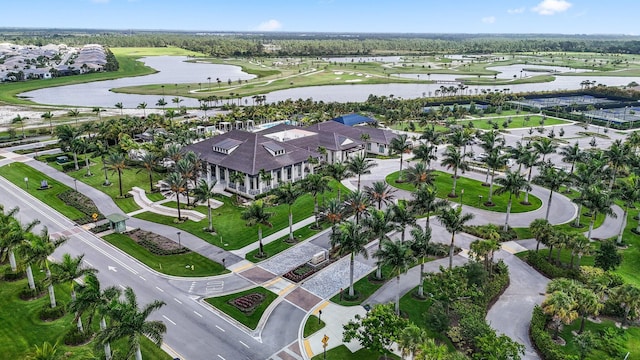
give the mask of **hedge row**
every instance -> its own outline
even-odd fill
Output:
[[[526,258],[526,262],[538,271],[547,277],[552,279],[561,277],[575,279],[579,278],[579,271],[575,269],[569,269],[557,266],[548,262],[544,255],[538,252],[532,251],[528,251]]]

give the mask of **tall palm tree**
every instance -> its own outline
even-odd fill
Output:
[[[545,162],[545,156],[556,152],[557,146],[552,139],[545,137],[533,142],[532,145],[536,152],[542,155],[541,162]]]
[[[50,134],[53,134],[52,118],[54,117],[53,113],[50,112],[52,111],[47,111],[41,115],[41,118],[45,119],[49,121]]]
[[[466,156],[462,155],[458,148],[450,144],[446,149],[444,153],[443,158],[441,165],[446,167],[448,169],[453,169],[453,184],[451,194],[450,192],[449,197],[457,197],[456,190],[457,179],[459,170],[463,172],[469,169],[469,165],[465,159]]]
[[[538,252],[540,243],[546,243],[548,237],[552,235],[552,231],[553,229],[551,225],[547,219],[535,219],[530,223],[529,228],[532,234],[537,241],[536,248],[536,252]]]
[[[412,227],[411,234],[412,239],[409,244],[415,257],[420,261],[420,274],[418,288],[418,297],[424,297],[424,265],[428,256],[434,254],[430,242],[432,238],[431,232],[431,228],[427,226],[424,229],[418,226]]]
[[[378,259],[377,262],[378,267],[387,266],[391,268],[396,277],[396,283],[395,308],[396,314],[399,314],[400,282],[400,278],[401,274],[406,273],[408,269],[414,261],[413,253],[408,245],[398,241],[394,242],[386,240],[382,243],[382,247],[376,251],[374,256]]]
[[[337,233],[340,255],[350,254],[350,279],[348,295],[354,298],[354,278],[355,256],[362,255],[365,259],[368,258],[368,253],[366,247],[369,240],[369,232],[357,223],[352,221],[346,221],[340,225],[339,230]]]
[[[98,272],[96,269],[84,266],[83,263],[84,253],[73,259],[69,253],[64,253],[60,262],[54,262],[51,264],[52,276],[52,283],[68,283],[70,287],[70,292],[72,301],[76,301],[75,280],[90,274],[94,274]],[[83,326],[80,316],[77,320],[78,329],[82,332],[84,332]]]
[[[421,144],[412,149],[414,155],[414,159],[416,159],[422,163],[426,165],[427,169],[431,168],[430,167],[431,161],[437,160],[436,152],[438,148],[434,145],[426,144]]]
[[[556,291],[546,298],[542,305],[542,309],[546,314],[551,315],[556,326],[554,338],[557,338],[559,333],[560,327],[562,323],[569,324],[575,320],[578,316],[574,299],[566,293],[562,291]]]
[[[577,141],[572,145],[566,145],[560,149],[559,153],[562,157],[562,161],[572,164],[570,169],[569,174],[571,177],[573,174],[576,162],[582,161],[585,156]]]
[[[485,160],[486,164],[488,168],[487,175],[488,177],[490,172],[489,192],[486,205],[492,206],[493,204],[492,200],[493,192],[493,187],[495,176],[495,171],[500,168],[506,166],[507,162],[507,155],[500,154],[500,151],[497,149],[492,149],[488,154]]]
[[[613,218],[618,218],[612,207],[614,204],[614,198],[610,192],[601,189],[595,185],[588,188],[585,194],[583,194],[584,198],[583,206],[589,209],[591,216],[587,238],[592,241],[591,236],[597,215],[602,214],[609,216]]]
[[[236,202],[238,205],[239,201],[239,195],[240,191],[239,188],[239,184],[245,181],[245,175],[237,171],[234,171],[229,174],[229,182],[233,183],[235,185],[236,191]]]
[[[106,312],[111,320],[110,324],[104,329],[99,332],[96,337],[96,341],[101,344],[110,343],[119,339],[126,338],[128,342],[128,350],[124,358],[129,358],[135,354],[136,360],[142,360],[142,355],[140,349],[140,341],[142,336],[145,336],[152,340],[158,346],[162,343],[163,335],[166,331],[166,325],[160,321],[149,321],[148,317],[154,312],[166,304],[162,301],[156,300],[139,309],[137,299],[135,294],[131,288],[127,287],[124,291],[124,299],[114,302]]]
[[[611,297],[620,305],[624,312],[624,317],[623,322],[628,324],[628,322],[630,319],[630,314],[635,314],[636,318],[640,312],[640,289],[634,285],[629,283],[621,285],[614,289]]]
[[[378,165],[371,159],[366,158],[364,154],[359,154],[347,160],[347,168],[349,172],[357,176],[358,180],[357,182],[357,186],[358,192],[360,189],[361,179],[361,175],[370,174],[372,168]]]
[[[348,178],[352,175],[348,165],[345,163],[339,162],[335,162],[335,163],[328,165],[326,168],[327,175],[333,178],[338,184],[338,201],[341,201],[341,187],[340,185],[343,180]]]
[[[207,204],[208,216],[208,231],[213,233],[212,217],[211,204],[211,200],[214,199],[214,188],[216,184],[217,180],[213,178],[210,184],[205,179],[201,179],[197,184],[194,190],[194,202],[204,202]]]
[[[14,216],[19,211],[19,207],[15,207],[2,217],[2,223],[0,229],[0,244],[2,251],[2,256],[1,258],[4,262],[8,256],[12,273],[17,271],[17,264],[15,256],[15,251],[20,252],[20,249],[24,242],[27,235],[33,230],[36,225],[40,224],[40,220],[36,219],[23,226]]]
[[[272,227],[271,221],[269,221],[273,214],[272,212],[266,212],[264,202],[259,200],[253,202],[242,214],[242,219],[246,220],[248,225],[251,226],[257,225],[258,229],[259,255],[260,257],[264,257],[264,254],[262,240],[262,225]]]
[[[428,335],[425,330],[421,328],[413,323],[411,323],[401,331],[398,339],[397,340],[398,345],[401,351],[402,358],[406,357],[404,356],[411,355],[412,360],[415,357],[421,344],[425,343],[429,339]]]
[[[416,220],[415,215],[413,212],[413,207],[407,205],[404,201],[397,204],[394,204],[389,208],[391,212],[391,220],[396,226],[396,230],[400,231],[401,238],[401,242],[404,243],[405,241],[405,234],[407,227],[416,225]]]
[[[53,287],[51,280],[51,274],[48,257],[51,256],[58,247],[68,240],[65,236],[54,240],[50,238],[47,227],[44,227],[39,235],[31,233],[27,234],[24,242],[20,249],[25,263],[27,267],[27,272],[28,282],[31,289],[35,290],[36,288],[32,270],[32,265],[45,270],[48,286],[51,308],[55,308],[57,304]]]
[[[186,186],[185,183],[185,179],[177,172],[170,172],[164,180],[169,188],[170,192],[176,196],[178,217],[178,222],[182,219],[181,215],[180,196],[185,190]]]
[[[320,217],[330,223],[332,228],[332,233],[330,238],[333,239],[336,233],[336,226],[343,220],[346,215],[346,210],[344,204],[336,198],[331,198],[324,204],[320,212]]]
[[[426,214],[426,220],[427,226],[429,226],[431,214],[440,210],[448,206],[448,201],[437,198],[437,191],[435,187],[427,186],[419,186],[412,194],[412,200],[409,201],[409,205],[413,208],[412,212],[417,215]]]
[[[613,184],[615,183],[618,171],[628,163],[630,158],[631,151],[630,147],[625,144],[623,144],[621,140],[617,138],[611,145],[608,149],[604,151],[605,158],[611,167],[612,172],[609,184],[609,192],[613,188]]]
[[[105,317],[110,305],[122,295],[120,289],[114,286],[101,290],[100,282],[93,272],[85,276],[83,283],[78,290],[76,298],[71,301],[68,308],[75,313],[75,320],[81,325],[81,316],[86,315],[87,323],[87,328],[91,329],[91,325],[95,315],[101,316],[100,325],[101,330],[106,329],[106,321]],[[107,342],[103,344],[106,360],[111,360],[111,352],[110,343]]]
[[[468,222],[474,218],[474,214],[468,213],[462,214],[462,207],[452,208],[451,207],[443,209],[441,213],[437,215],[438,219],[451,235],[451,239],[449,249],[449,269],[452,269],[453,256],[455,245],[455,237],[456,233],[461,232],[466,224]]]
[[[523,163],[521,160],[525,155],[527,153],[531,151],[531,144],[522,144],[522,141],[517,141],[515,146],[510,146],[508,150],[510,158],[515,160],[518,165],[518,172],[520,172],[522,168]]]
[[[579,269],[582,256],[590,254],[591,250],[591,244],[589,240],[582,234],[577,232],[570,234],[569,239],[569,246],[571,250],[571,262],[570,267],[573,268],[575,255],[578,259],[576,266]]]
[[[14,124],[20,124],[22,129],[22,137],[25,138],[26,138],[26,136],[24,128],[24,124],[28,117],[24,117],[19,114],[16,117],[12,118],[11,123]]]
[[[501,187],[494,192],[498,195],[505,193],[509,193],[509,195],[505,220],[504,230],[507,231],[509,227],[508,223],[512,205],[513,197],[518,198],[521,191],[525,190],[530,191],[531,187],[528,183],[526,179],[520,174],[516,172],[511,172],[510,170],[505,173],[505,177],[496,179],[496,181]]]
[[[640,178],[637,176],[620,181],[619,179],[615,193],[615,197],[623,202],[623,208],[624,212],[623,216],[623,220],[620,227],[617,239],[617,243],[620,244],[622,241],[622,236],[626,223],[627,216],[629,208],[633,207],[636,202],[640,201]],[[635,230],[640,230],[640,226]]]
[[[296,201],[303,193],[302,189],[299,185],[288,182],[276,188],[274,193],[277,202],[282,204],[286,204],[288,208],[289,234],[289,241],[292,242],[294,241],[293,230],[293,218],[292,207]]]
[[[153,173],[155,172],[155,168],[158,164],[158,158],[154,153],[148,152],[142,156],[141,161],[142,168],[137,171],[138,173],[143,170],[148,173],[149,179],[149,192],[153,192]]]
[[[349,214],[355,215],[356,223],[360,223],[360,220],[363,214],[365,214],[369,211],[370,202],[369,198],[362,192],[358,190],[359,191],[352,192],[348,194],[344,202],[345,208]]]
[[[433,170],[429,169],[424,163],[420,162],[413,166],[408,168],[405,175],[406,181],[410,183],[416,187],[423,185],[428,185],[430,186],[434,184],[435,175],[433,174]]]
[[[567,186],[570,182],[570,175],[565,171],[561,169],[557,170],[552,166],[543,166],[541,174],[534,178],[534,182],[546,187],[550,190],[549,196],[548,198],[545,219],[548,220],[553,197],[554,192],[559,191],[563,186]]]
[[[385,181],[376,181],[370,186],[365,186],[364,189],[365,194],[369,197],[371,203],[377,204],[377,209],[380,210],[383,203],[386,207],[387,206],[392,203],[395,197],[394,193],[396,190],[388,185]]]
[[[528,169],[527,182],[529,185],[531,184],[533,167],[538,165],[542,162],[539,161],[540,157],[540,153],[536,150],[522,154],[524,155],[518,161]],[[522,203],[526,205],[530,204],[528,198],[529,190],[525,190],[525,197]]]
[[[581,322],[579,332],[581,334],[584,330],[585,320],[587,316],[593,316],[598,315],[599,311],[603,308],[603,304],[601,304],[596,294],[591,290],[587,288],[583,287],[577,287],[575,297],[577,307],[577,311],[581,318]]]
[[[392,222],[392,214],[390,209],[382,210],[371,209],[368,216],[363,219],[363,224],[368,230],[371,236],[378,239],[378,248],[380,249],[383,242],[390,239],[388,234],[396,228]],[[376,279],[382,279],[381,266],[378,266],[376,272]]]
[[[143,117],[146,117],[146,112],[147,104],[146,102],[142,102],[137,105],[137,109],[142,109],[143,111]]]
[[[108,170],[112,170],[113,172],[117,172],[118,176],[119,189],[120,197],[123,197],[122,178],[122,173],[127,166],[124,154],[117,152],[111,152],[105,157],[104,161],[104,168]]]
[[[301,182],[301,186],[304,191],[312,195],[314,199],[314,208],[315,226],[317,230],[319,228],[318,219],[319,210],[318,199],[318,195],[322,194],[330,190],[329,184],[330,178],[321,174],[317,174],[313,173],[315,174],[310,174]]]
[[[123,117],[123,111],[124,107],[122,102],[118,102],[114,105],[115,107],[116,108],[120,110],[121,117],[122,115]]]
[[[405,134],[402,134],[395,137],[390,141],[389,146],[389,152],[392,154],[400,154],[400,162],[399,177],[398,179],[400,182],[403,181],[403,171],[402,173],[403,165],[403,158],[404,154],[408,152],[411,148],[411,144],[407,141],[409,137]]]
[[[581,226],[580,221],[582,213],[582,209],[586,201],[586,196],[590,187],[599,180],[596,173],[590,170],[586,164],[578,164],[577,168],[572,177],[572,183],[577,189],[579,193],[578,197],[572,200],[574,202],[578,205],[578,214],[573,225],[574,227],[578,228]]]

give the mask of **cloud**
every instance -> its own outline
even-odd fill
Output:
[[[541,15],[553,15],[557,13],[563,12],[569,9],[573,5],[565,0],[544,0],[531,10]]]
[[[522,7],[521,8],[509,9],[508,8],[507,13],[512,14],[519,14],[524,12],[526,8]]]
[[[269,20],[261,23],[257,26],[256,30],[263,31],[273,31],[278,30],[282,28],[282,25],[278,20],[272,19]]]
[[[484,23],[489,24],[493,24],[496,20],[497,19],[493,16],[487,16],[489,17],[484,17],[480,20]]]

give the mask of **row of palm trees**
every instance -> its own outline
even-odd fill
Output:
[[[148,316],[155,310],[159,309],[164,303],[160,301],[155,301],[139,310],[135,294],[131,288],[126,288],[122,299],[120,289],[113,287],[101,290],[95,269],[85,266],[84,255],[73,257],[66,252],[58,262],[49,260],[54,251],[68,239],[63,237],[52,239],[46,227],[38,234],[31,232],[39,223],[38,219],[24,225],[16,218],[18,207],[9,210],[5,213],[4,209],[0,204],[0,253],[2,261],[9,259],[11,271],[17,274],[22,268],[27,273],[28,286],[34,296],[39,295],[39,287],[33,274],[33,267],[43,270],[46,274],[41,284],[47,287],[51,308],[59,307],[54,290],[55,285],[65,286],[70,292],[71,300],[67,308],[76,314],[74,318],[79,332],[90,336],[92,322],[95,316],[101,316],[100,329],[95,340],[104,347],[106,359],[111,359],[110,343],[123,338],[128,339],[128,351],[125,357],[129,358],[135,354],[137,360],[141,360],[140,345],[141,336],[148,336],[157,344],[162,343],[162,337],[167,328],[161,321],[147,321]],[[87,325],[83,325],[83,316],[87,321]],[[20,257],[20,262],[16,258],[17,253]],[[80,285],[76,282],[82,278]]]

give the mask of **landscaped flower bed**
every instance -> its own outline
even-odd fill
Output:
[[[244,313],[248,315],[252,314],[257,307],[266,299],[265,295],[260,293],[252,293],[233,299],[229,300],[229,304],[235,307]]]
[[[190,252],[188,248],[181,246],[174,241],[156,233],[136,229],[126,234],[126,235],[153,254],[158,255],[171,255],[184,254]]]
[[[73,190],[68,190],[57,195],[59,199],[63,201],[67,205],[75,208],[85,214],[85,216],[79,219],[74,220],[79,224],[86,224],[93,221],[92,214],[96,213],[99,215],[97,219],[98,220],[104,219],[104,217],[100,212],[93,201],[86,196],[80,193]]]
[[[314,268],[307,264],[303,264],[288,272],[282,276],[292,281],[297,283],[301,281],[315,273],[320,268]]]

